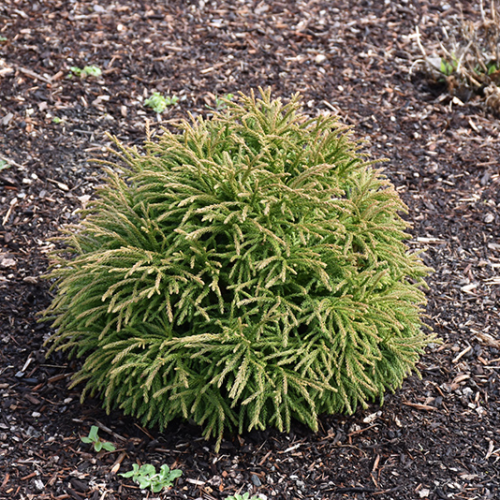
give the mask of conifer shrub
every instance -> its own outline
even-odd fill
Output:
[[[421,308],[426,299],[422,290],[428,269],[405,245],[407,223],[398,214],[406,209],[394,188],[360,151],[361,145],[351,139],[350,131],[327,115],[309,119],[301,113],[297,95],[286,105],[271,99],[270,91],[260,91],[260,97],[240,95],[237,101],[227,100],[224,111],[207,120],[199,118],[183,123],[178,134],[164,130],[160,138],[146,142],[144,153],[118,144],[117,164],[104,162],[108,181],[82,215],[81,222],[64,230],[61,248],[54,253],[51,272],[57,293],[45,316],[55,327],[50,350],[61,349],[84,360],[72,383],[85,383],[83,394],[100,395],[108,411],[115,406],[140,419],[144,425],[163,427],[176,418],[190,419],[204,428],[204,436],[222,438],[224,429],[243,430],[273,426],[286,431],[294,418],[317,430],[319,413],[350,412],[398,387],[413,368],[432,336],[422,333]]]

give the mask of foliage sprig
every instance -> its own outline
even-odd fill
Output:
[[[182,475],[182,471],[175,469],[171,469],[166,465],[162,465],[158,473],[154,465],[148,464],[139,465],[134,463],[133,466],[133,470],[125,473],[121,473],[120,476],[127,478],[131,478],[141,489],[145,489],[149,488],[154,494],[172,486],[174,481]]]
[[[98,426],[91,426],[88,436],[80,438],[82,442],[88,444],[92,444],[96,452],[99,452],[104,449],[105,451],[112,452],[116,450],[115,446],[111,442],[103,441],[98,435]]]
[[[70,68],[71,74],[81,78],[84,79],[89,76],[96,77],[98,77],[102,75],[102,70],[98,67],[94,65],[89,65],[91,66],[86,66],[82,69],[78,67],[74,66]]]
[[[177,96],[169,97],[171,96],[163,96],[158,92],[154,92],[149,98],[144,101],[145,106],[150,107],[154,111],[159,114],[163,113],[167,107],[175,105],[179,100]]]

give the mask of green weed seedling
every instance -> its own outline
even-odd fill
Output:
[[[10,167],[9,163],[4,160],[0,160],[0,171],[5,170]]]
[[[178,97],[174,96],[173,97],[167,96],[163,96],[158,92],[154,92],[151,97],[145,100],[144,105],[150,108],[154,111],[159,114],[163,113],[167,107],[175,105],[179,101]]]
[[[234,94],[228,93],[229,94],[225,94],[222,98],[217,97],[215,98],[215,102],[216,110],[222,110],[226,108],[227,106],[225,102],[226,100],[231,101],[233,100],[234,96]]]
[[[98,434],[98,426],[92,426],[89,433],[87,437],[82,437],[81,439],[82,443],[93,444],[95,452],[99,452],[103,449],[106,451],[112,452],[116,449],[114,445],[110,442],[102,441]]]
[[[500,61],[490,61],[487,65],[486,63],[487,72],[488,76],[490,76],[500,70]]]
[[[209,109],[213,111],[221,111],[227,108],[227,101],[232,101],[234,97],[234,94],[228,93],[229,94],[225,94],[221,97],[217,96],[215,98],[215,106],[213,107],[207,104],[205,106]]]
[[[165,488],[170,488],[173,484],[174,480],[182,475],[182,471],[178,470],[170,470],[167,465],[162,465],[159,473],[156,472],[156,468],[150,464],[144,464],[140,468],[138,464],[133,464],[133,470],[126,473],[119,474],[123,477],[130,478],[142,489],[150,488],[153,493],[159,492]]]
[[[96,66],[92,65],[89,66],[86,66],[82,69],[78,67],[74,66],[70,68],[71,74],[71,76],[74,75],[81,78],[85,78],[89,76],[96,77],[102,76],[102,72],[100,68]]]
[[[235,496],[230,496],[225,500],[262,500],[261,496],[255,495],[250,498],[248,492],[247,492],[242,495],[238,494],[233,495]]]
[[[457,59],[453,57],[451,61],[451,62],[443,58],[441,59],[440,66],[440,72],[447,77],[451,76],[457,69],[458,65],[458,63]]]
[[[467,19],[462,15],[456,18],[445,31],[443,27],[444,41],[437,40],[438,44],[428,41],[425,48],[417,26],[415,39],[423,57],[415,61],[414,64],[422,64],[430,79],[436,83],[445,84],[450,95],[454,97],[469,99],[475,94],[484,99],[487,107],[500,111],[500,48],[498,42],[500,38],[500,11],[495,5],[498,0],[490,0],[490,8],[485,7],[487,2],[480,1],[481,18],[474,21]]]

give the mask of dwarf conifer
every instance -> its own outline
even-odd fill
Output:
[[[86,384],[83,394],[100,395],[107,409],[118,407],[149,425],[164,427],[175,418],[191,419],[204,428],[204,436],[222,438],[224,429],[243,430],[273,426],[286,431],[294,418],[317,430],[320,413],[350,412],[400,385],[432,338],[421,331],[421,306],[426,302],[422,289],[428,269],[405,245],[407,223],[398,214],[406,209],[394,188],[360,152],[360,146],[334,117],[320,116],[310,119],[301,113],[297,95],[286,105],[271,99],[270,91],[260,91],[260,97],[240,95],[237,101],[227,101],[225,110],[211,118],[186,120],[175,134],[165,129],[159,139],[147,141],[144,152],[119,145],[117,164],[106,163],[107,182],[82,215],[81,222],[64,230],[61,249],[55,252],[50,278],[55,278],[56,297],[45,315],[55,326],[51,349],[63,349],[84,361],[73,382]]]

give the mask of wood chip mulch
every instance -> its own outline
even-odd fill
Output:
[[[268,0],[160,0],[1,0],[0,11],[0,499],[99,500],[157,498],[212,500],[249,492],[270,499],[430,499],[500,499],[500,229],[500,119],[485,108],[478,97],[465,102],[447,95],[445,89],[429,83],[419,67],[415,30],[418,25],[424,43],[435,41],[460,13],[459,3],[427,0]],[[129,145],[143,143],[147,118],[155,134],[161,126],[191,114],[209,114],[218,96],[271,85],[274,95],[285,99],[300,91],[309,113],[332,112],[354,128],[356,137],[368,140],[366,151],[373,158],[388,158],[382,167],[408,205],[412,248],[424,251],[425,262],[436,270],[428,280],[428,322],[444,343],[430,347],[418,366],[423,378],[412,375],[394,395],[388,394],[382,407],[375,404],[350,416],[323,417],[317,434],[297,424],[289,435],[271,431],[226,436],[219,454],[213,452],[214,443],[202,440],[199,429],[182,422],[162,433],[144,428],[117,412],[107,416],[96,399],[79,403],[80,388],[69,389],[69,378],[78,366],[59,354],[45,359],[48,325],[37,323],[37,314],[47,306],[52,296],[41,277],[46,271],[50,240],[63,224],[77,220],[76,210],[86,204],[101,180],[100,168],[88,160],[107,157],[107,130]],[[118,476],[136,462],[182,469],[183,475],[169,491],[155,495],[141,490],[130,480]],[[96,424],[103,438],[114,443],[117,451],[97,453],[80,440]],[[143,103],[155,91],[180,98],[160,118]],[[99,66],[102,76],[68,78],[71,67]],[[463,0],[462,11],[471,19],[479,19],[479,5]]]

